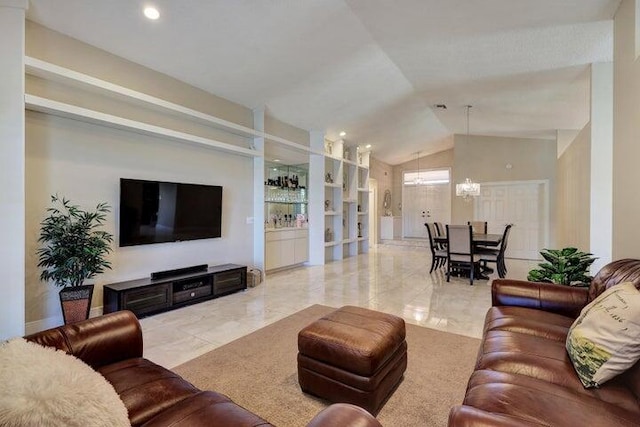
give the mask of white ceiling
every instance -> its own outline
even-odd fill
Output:
[[[487,135],[554,138],[557,129],[580,129],[589,121],[589,64],[613,60],[613,15],[621,0],[164,0],[30,0],[28,18],[45,26],[248,107],[265,106],[275,118],[305,129],[325,130],[332,139],[341,130],[347,131],[347,143],[372,144],[375,157],[395,165],[414,158],[416,150],[426,154],[450,148],[452,133],[466,133],[465,105],[471,104],[470,133]],[[158,21],[149,21],[141,15],[142,6],[153,2],[162,14]],[[448,105],[444,111],[432,107],[441,103]]]

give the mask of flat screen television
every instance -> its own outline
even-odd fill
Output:
[[[120,202],[119,247],[221,237],[222,197],[222,187],[218,186],[152,181],[120,178]]]

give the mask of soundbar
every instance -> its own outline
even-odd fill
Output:
[[[161,279],[173,276],[207,271],[209,265],[205,264],[201,264],[203,265],[198,265],[176,269],[154,272],[151,273],[150,278],[153,280]]]

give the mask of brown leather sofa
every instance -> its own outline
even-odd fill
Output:
[[[127,408],[132,426],[227,426],[231,427],[256,426],[270,426],[268,422],[231,401],[228,397],[213,391],[202,391],[172,372],[142,357],[143,353],[143,343],[140,325],[134,314],[128,311],[120,311],[81,322],[51,329],[25,337],[27,340],[62,350],[79,358],[103,375],[113,386]],[[307,426],[313,427],[334,426],[382,427],[375,418],[359,407],[343,404],[333,404],[318,414]]]
[[[578,288],[549,284],[510,280],[495,280],[492,285],[492,306],[486,316],[483,337],[474,372],[469,380],[463,404],[451,409],[448,426],[552,426],[556,427],[573,426],[640,426],[640,361],[627,371],[595,389],[585,389],[579,380],[567,355],[565,343],[568,330],[583,307],[605,290],[620,283],[631,281],[640,290],[640,260],[626,259],[610,263],[597,274],[589,288]]]

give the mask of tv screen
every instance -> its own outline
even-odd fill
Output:
[[[119,246],[128,246],[221,237],[222,195],[222,186],[215,186],[129,179],[122,178],[120,182],[120,211]]]

